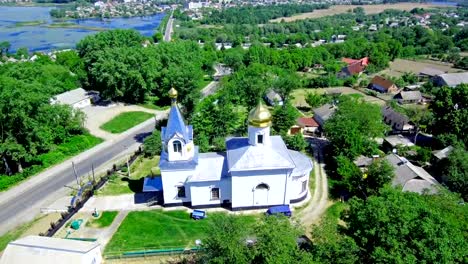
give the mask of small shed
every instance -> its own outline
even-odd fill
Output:
[[[423,99],[422,95],[420,91],[402,91],[397,94],[393,97],[401,104],[412,104],[419,103],[423,101]]]
[[[102,263],[100,244],[96,242],[89,242],[66,239],[37,236],[28,236],[9,243],[0,260],[0,264],[23,264],[27,263],[42,264],[61,264],[65,263],[70,264],[98,264]]]
[[[278,105],[282,106],[283,105],[283,101],[280,95],[272,89],[269,89],[266,94],[265,97],[265,98],[269,105],[273,106]]]

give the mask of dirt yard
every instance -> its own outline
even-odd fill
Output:
[[[319,18],[348,12],[348,10],[351,10],[356,7],[361,7],[365,9],[366,14],[376,14],[382,12],[386,9],[395,9],[400,10],[409,11],[416,7],[421,8],[433,8],[442,7],[439,5],[426,4],[416,3],[399,3],[397,4],[391,4],[369,5],[336,5],[332,6],[328,9],[316,10],[312,12],[304,13],[292,16],[293,17],[286,17],[278,18],[270,20],[270,22],[281,22],[283,18],[285,22],[289,22],[298,20]]]
[[[396,60],[390,63],[389,69],[383,70],[378,74],[383,74],[388,75],[394,77],[399,77],[406,72],[411,72],[417,74],[423,69],[427,67],[441,70],[445,72],[449,72],[450,73],[463,71],[452,67],[453,65],[449,63],[445,63],[437,61],[427,60],[421,60],[417,61],[400,59],[396,59]]]

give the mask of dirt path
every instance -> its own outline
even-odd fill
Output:
[[[315,140],[311,138],[308,138],[309,142],[312,142],[315,150],[314,153],[314,161],[315,185],[315,189],[314,194],[310,202],[299,214],[298,216],[302,225],[308,230],[315,221],[319,219],[321,215],[325,212],[328,204],[328,183],[327,176],[324,169],[325,164],[323,162],[323,149],[325,142],[321,140]]]

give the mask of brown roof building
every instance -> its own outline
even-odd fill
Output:
[[[375,76],[371,81],[369,85],[371,89],[377,90],[378,91],[382,93],[397,93],[398,91],[398,87],[391,81],[380,76]]]

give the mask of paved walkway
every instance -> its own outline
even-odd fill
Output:
[[[107,244],[110,240],[128,214],[128,211],[120,211],[116,217],[115,218],[110,227],[106,228],[99,236],[97,242],[99,242],[102,250],[105,248]]]

